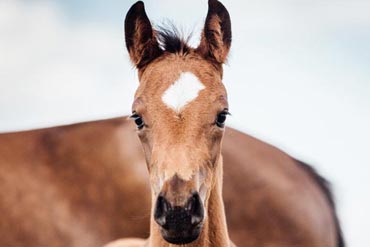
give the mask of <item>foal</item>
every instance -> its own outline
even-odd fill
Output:
[[[191,48],[172,31],[154,31],[145,11],[143,2],[138,2],[132,6],[126,17],[125,24],[126,44],[132,61],[138,69],[140,84],[135,95],[131,117],[137,125],[137,131],[143,146],[150,177],[152,192],[152,211],[150,237],[143,246],[170,246],[174,245],[222,247],[233,246],[228,235],[222,197],[222,186],[223,166],[221,152],[221,145],[228,108],[226,91],[222,83],[222,65],[226,60],[231,44],[231,26],[229,14],[225,7],[216,0],[210,0],[208,13],[199,47],[195,49]],[[142,244],[136,240],[127,240],[116,244],[123,246],[137,246]]]

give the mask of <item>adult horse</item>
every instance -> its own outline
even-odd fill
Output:
[[[0,246],[77,246],[82,247],[99,246],[107,241],[127,236],[144,237],[148,234],[149,211],[150,204],[149,189],[144,157],[132,124],[122,118],[33,131],[5,134],[0,135],[0,211],[2,216],[0,223]],[[227,218],[231,239],[240,246],[343,246],[338,222],[336,218],[333,201],[324,181],[309,167],[293,159],[274,147],[232,129],[227,129],[224,137],[222,151],[224,163],[224,198]],[[180,55],[174,46],[167,46],[167,57]],[[144,67],[139,69],[141,77],[145,76]],[[199,61],[210,63],[206,58],[200,56]],[[148,58],[156,53],[142,53]],[[160,52],[158,59],[164,58],[164,53]],[[171,80],[165,73],[164,78]],[[143,39],[152,37],[143,35]],[[137,31],[146,31],[142,28]]]

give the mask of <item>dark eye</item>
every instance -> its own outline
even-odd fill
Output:
[[[133,112],[133,114],[129,117],[133,119],[134,119],[135,123],[136,124],[138,129],[140,130],[141,129],[145,126],[145,124],[141,116],[139,115],[135,112]]]
[[[224,128],[226,119],[228,114],[229,116],[230,114],[226,108],[225,110],[224,110],[217,115],[216,122],[215,122],[218,127],[223,128]]]

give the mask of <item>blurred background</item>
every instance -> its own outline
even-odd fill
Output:
[[[231,114],[229,125],[275,145],[294,156],[311,164],[332,182],[338,205],[338,210],[349,247],[363,247],[369,243],[370,216],[366,210],[370,208],[370,14],[370,0],[245,0],[241,1],[222,0],[229,10],[233,24],[233,44],[229,61],[225,68],[224,82],[228,90]],[[138,83],[135,69],[131,65],[124,45],[123,20],[128,8],[136,1],[110,0],[0,0],[0,132],[24,130],[120,116],[130,113],[133,95]],[[193,32],[192,44],[197,45],[207,10],[207,1],[146,0],[146,8],[150,19],[157,25],[170,19],[186,33]]]

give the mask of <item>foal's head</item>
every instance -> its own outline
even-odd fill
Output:
[[[231,25],[229,15],[224,6],[216,0],[209,0],[209,9],[199,47],[191,48],[175,34],[168,31],[157,31],[153,29],[147,16],[142,2],[138,2],[132,6],[126,17],[125,24],[126,44],[132,61],[138,69],[140,82],[132,108],[133,113],[132,117],[137,125],[138,133],[144,148],[147,163],[150,174],[153,195],[154,219],[160,227],[162,235],[168,242],[176,244],[185,244],[194,241],[200,234],[206,215],[209,197],[215,183],[216,177],[220,175],[216,169],[220,160],[220,154],[221,144],[228,107],[226,91],[222,83],[222,65],[225,61],[231,44]]]

